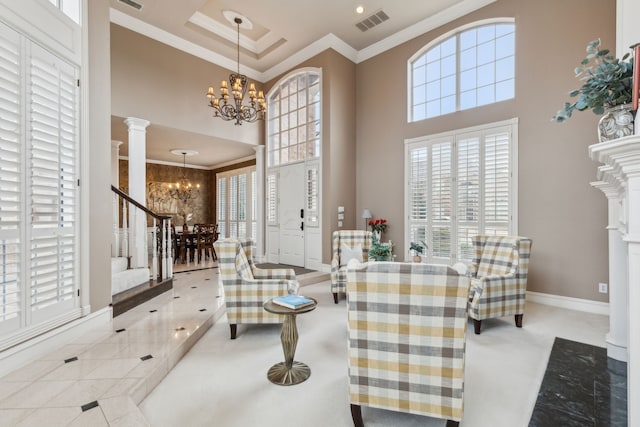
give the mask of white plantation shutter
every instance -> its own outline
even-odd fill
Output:
[[[227,233],[226,222],[227,198],[227,177],[218,177],[217,182],[218,185],[217,190],[217,212],[218,232],[220,233],[220,237],[223,238],[228,237]]]
[[[257,243],[257,174],[255,170],[251,172],[251,183],[250,187],[251,191],[251,236],[253,241]]]
[[[485,166],[484,170],[485,180],[484,214],[485,230],[485,234],[498,235],[507,235],[509,231],[510,209],[509,211],[510,200],[510,196],[509,135],[508,131],[502,131],[485,135]]]
[[[79,103],[77,80],[79,69],[32,42],[24,35],[0,23],[0,350],[4,349],[80,316],[77,275],[78,269],[78,245],[77,234],[79,217],[77,184],[78,176],[78,149]]]
[[[75,259],[77,208],[77,162],[76,158],[77,142],[77,83],[76,69],[58,59],[38,46],[32,45],[29,68],[29,89],[31,96],[28,108],[30,119],[28,149],[30,200],[30,255],[31,309],[35,312],[49,306],[46,316],[73,308],[76,285],[75,274]]]
[[[314,163],[306,166],[306,198],[305,221],[305,225],[314,227],[319,225],[319,176],[318,165]]]
[[[21,144],[22,114],[22,85],[20,76],[22,59],[19,34],[4,26],[0,26],[0,259],[1,263],[0,268],[0,332],[7,332],[15,330],[20,327],[20,316],[22,304],[21,259],[21,232],[23,228],[22,213],[22,148]]]
[[[427,224],[428,216],[427,203],[428,191],[427,187],[428,183],[428,162],[429,148],[422,146],[409,150],[409,157],[408,209],[409,213],[409,238],[411,242],[416,242],[427,241]]]
[[[451,178],[452,180],[452,142],[447,141],[432,144],[431,149],[431,174],[429,187],[431,199],[431,237],[432,243],[431,248],[433,258],[441,258],[448,259],[451,255],[451,243],[452,207]]]
[[[480,218],[480,134],[463,135],[457,139],[457,177],[456,181],[457,223],[457,259],[471,259],[473,255],[472,237],[478,234]]]
[[[229,217],[228,221],[229,237],[234,238],[238,237],[237,223],[238,219],[238,184],[238,176],[230,176],[229,179],[229,189],[228,208],[229,212],[228,217]]]
[[[473,256],[472,236],[479,234],[504,235],[516,232],[513,221],[514,201],[513,169],[515,146],[514,134],[515,124],[507,126],[489,125],[469,131],[454,132],[432,138],[422,138],[410,143],[407,147],[406,165],[408,181],[405,201],[408,214],[407,243],[425,240],[428,245],[427,258],[431,261],[452,263],[458,260],[471,260]]]
[[[257,222],[257,195],[255,189],[257,178],[255,166],[218,173],[216,177],[217,181],[217,212],[218,230],[221,237],[240,238],[249,237],[255,239],[257,234],[256,226]]]
[[[247,219],[246,215],[247,205],[247,174],[240,174],[238,177],[238,201],[237,199],[238,207],[237,206],[238,214],[238,237],[246,238],[247,228]]]
[[[277,190],[278,186],[276,173],[268,173],[266,180],[267,212],[267,225],[276,225],[278,220],[277,217]]]

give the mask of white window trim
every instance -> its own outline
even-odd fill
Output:
[[[511,139],[510,168],[511,172],[510,189],[510,204],[509,209],[511,217],[509,233],[512,235],[518,235],[518,175],[518,118],[513,118],[507,120],[449,131],[436,134],[407,139],[404,142],[405,146],[404,167],[404,236],[405,244],[404,253],[408,255],[410,244],[410,226],[409,187],[408,183],[410,178],[408,165],[410,150],[417,145],[444,139],[454,139],[456,135],[489,130],[493,128],[506,127],[511,127]]]
[[[476,21],[460,26],[437,37],[428,43],[410,57],[407,62],[407,98],[407,123],[413,123],[431,118],[439,117],[441,116],[430,117],[418,120],[413,120],[413,91],[412,68],[412,64],[420,57],[433,47],[455,35],[470,29],[487,25],[505,23],[511,23],[515,24],[515,18],[509,17],[498,17]],[[456,80],[458,83],[456,89],[456,98],[459,98],[459,72],[456,70]],[[466,110],[457,110],[457,104],[455,112],[464,111]]]
[[[256,172],[256,166],[250,166],[218,173],[216,173],[216,190],[218,187],[219,178],[226,178],[226,184],[225,205],[226,209],[224,223],[225,221],[225,233],[229,233],[230,217],[229,204],[229,200],[231,192],[230,183],[233,176],[238,177],[243,174],[246,175],[246,191],[245,196],[246,200],[245,213],[245,220],[243,221],[246,225],[246,237],[249,238],[253,236],[251,212],[253,208],[251,205],[254,199],[253,194],[257,189],[252,188],[251,172]],[[219,194],[216,194],[216,208],[218,211],[219,205]],[[216,210],[216,221],[219,222],[219,212]],[[239,223],[238,218],[234,222]],[[238,196],[239,192],[235,195]],[[223,239],[225,236],[221,236]]]

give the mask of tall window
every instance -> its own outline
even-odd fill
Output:
[[[466,109],[510,99],[515,96],[515,25],[511,22],[501,22],[478,26],[458,32],[433,46],[427,46],[426,51],[420,53],[409,61],[410,80],[410,97],[409,121],[416,121]]]
[[[217,174],[217,214],[218,230],[221,237],[243,238],[247,237],[255,239],[256,235],[256,203],[257,199],[255,189],[256,184],[255,171],[255,166],[243,168]]]
[[[320,102],[321,98],[320,73],[313,71],[304,71],[295,74],[284,81],[269,95],[268,121],[267,125],[268,133],[268,167],[276,166],[308,159],[318,158],[320,154]]]
[[[0,350],[19,341],[21,337],[27,338],[40,325],[46,323],[51,327],[68,321],[80,315],[77,296],[78,284],[78,195],[77,182],[79,175],[77,160],[78,156],[79,98],[77,81],[80,68],[68,63],[7,26],[0,24],[0,94]]]
[[[405,167],[407,174],[407,186],[405,202],[408,219],[406,243],[424,241],[428,244],[427,257],[429,261],[452,263],[461,260],[469,260],[473,257],[472,236],[479,234],[496,235],[506,235],[516,233],[515,221],[517,177],[516,178],[517,129],[515,121],[479,127],[407,141]]]
[[[81,15],[80,8],[81,0],[50,0],[48,1],[58,8],[66,15],[79,25],[81,22]]]

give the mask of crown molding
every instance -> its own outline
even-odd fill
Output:
[[[294,68],[301,63],[328,49],[333,49],[348,59],[357,64],[380,54],[425,33],[492,3],[497,0],[464,0],[456,4],[359,51],[355,49],[335,35],[330,33],[295,53],[280,63],[261,73],[254,69],[240,65],[241,72],[254,80],[264,83]],[[110,8],[110,18],[112,22],[195,56],[230,70],[235,70],[237,66],[236,61],[165,31],[115,9]],[[279,39],[271,32],[255,42],[246,37],[241,35],[241,46],[257,54],[263,51]],[[202,14],[196,17],[197,13],[193,15],[198,22],[190,21],[225,38],[230,39],[220,32],[219,28],[224,26],[217,24],[211,24],[214,20]],[[207,26],[202,25],[203,21]]]
[[[330,33],[299,51],[286,59],[277,65],[266,71],[262,74],[264,83],[290,70],[305,61],[330,48],[336,51],[348,59],[355,63],[357,58],[358,51],[357,51],[334,34]]]
[[[495,2],[497,0],[464,0],[432,16],[425,19],[359,51],[358,52],[356,63],[360,63],[380,54],[410,40],[481,8]]]
[[[170,33],[124,13],[116,9],[110,8],[110,21],[116,24],[190,54],[212,63],[230,70],[236,70],[237,66],[237,62],[201,46]],[[262,74],[256,70],[240,64],[240,72],[253,80],[261,81]]]

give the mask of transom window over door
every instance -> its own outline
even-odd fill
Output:
[[[424,48],[411,58],[408,65],[409,79],[409,107],[409,122],[417,121],[479,106],[514,98],[515,94],[515,25],[511,19],[498,22],[477,24],[473,27],[457,30],[453,35],[447,34]]]
[[[427,261],[450,263],[458,261],[469,261],[473,258],[472,236],[479,234],[498,235],[517,234],[517,120],[510,121],[410,140],[406,141],[405,167],[407,179],[405,202],[407,221],[405,238],[407,250],[410,242],[424,241],[428,244]]]
[[[267,162],[269,167],[277,166],[299,161],[317,158],[320,156],[320,73],[313,71],[302,71],[293,75],[280,84],[276,90],[269,95],[268,104],[267,137],[268,155]]]

